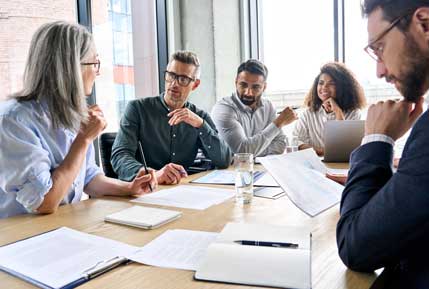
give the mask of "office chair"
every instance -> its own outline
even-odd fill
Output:
[[[198,149],[198,152],[195,160],[194,161],[193,165],[187,168],[186,170],[188,174],[189,175],[190,175],[201,172],[214,169],[215,168],[213,165],[211,160],[205,157],[205,156],[201,149]]]
[[[116,178],[118,178],[117,174],[115,173],[113,169],[110,161],[112,148],[113,143],[116,137],[117,133],[103,133],[100,137],[100,144],[99,142],[100,150],[100,154],[102,167],[104,172],[107,177]]]

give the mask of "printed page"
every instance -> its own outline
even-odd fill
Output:
[[[254,186],[259,187],[279,187],[279,185],[271,175],[267,172],[265,172],[254,182]]]
[[[215,170],[197,179],[192,181],[192,183],[211,184],[217,184],[234,185],[235,183],[235,171],[227,170]]]
[[[54,288],[61,287],[84,276],[85,271],[97,267],[102,267],[105,262],[119,256],[124,256],[137,251],[139,248],[115,241],[77,231],[64,227],[62,228],[27,239],[0,248],[0,266],[6,270],[12,270],[22,275],[38,281]]]
[[[129,259],[141,263],[154,266],[188,270],[195,270],[200,264],[202,259],[205,255],[208,246],[216,240],[218,233],[207,232],[186,230],[168,230],[157,238],[149,243],[135,254],[129,256]]]
[[[202,210],[209,208],[210,206],[219,204],[235,196],[235,190],[196,186],[184,185],[180,185],[171,188],[162,190],[149,194],[144,195],[131,201],[133,202],[175,207]]]
[[[293,203],[299,208],[309,215],[313,217],[338,203],[340,200],[342,191],[345,187],[325,177],[326,172],[326,168],[318,158],[312,149],[281,155],[261,158],[261,162],[283,189]]]

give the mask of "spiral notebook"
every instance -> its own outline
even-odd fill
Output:
[[[159,227],[163,225],[180,217],[183,213],[177,211],[140,206],[134,206],[112,214],[105,217],[105,221],[115,223],[137,227],[145,229],[151,229]]]

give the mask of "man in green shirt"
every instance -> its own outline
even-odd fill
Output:
[[[227,144],[219,138],[216,128],[209,114],[187,101],[189,94],[199,86],[200,66],[198,58],[194,53],[186,51],[179,51],[173,54],[165,72],[165,85],[166,91],[159,96],[136,99],[129,102],[120,123],[120,128],[112,149],[111,161],[114,170],[122,180],[132,180],[143,165],[135,158],[140,154],[138,148],[141,141],[147,164],[151,168],[156,170],[157,179],[159,184],[175,184],[180,182],[181,178],[187,176],[186,169],[192,165],[200,148],[216,167],[223,168],[228,167],[231,161],[231,153]]]

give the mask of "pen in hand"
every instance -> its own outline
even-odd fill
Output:
[[[289,107],[293,110],[297,110],[301,107],[299,106],[291,106]],[[275,114],[281,114],[283,110],[279,111]]]
[[[145,157],[143,151],[142,145],[140,141],[138,141],[139,149],[140,153],[143,163],[146,175],[147,174],[149,173],[148,171],[146,162]],[[152,193],[153,191],[151,184],[149,182],[149,188]]]
[[[263,241],[247,240],[237,240],[233,242],[241,245],[260,246],[272,247],[285,248],[298,248],[298,244],[294,243],[276,242]]]

